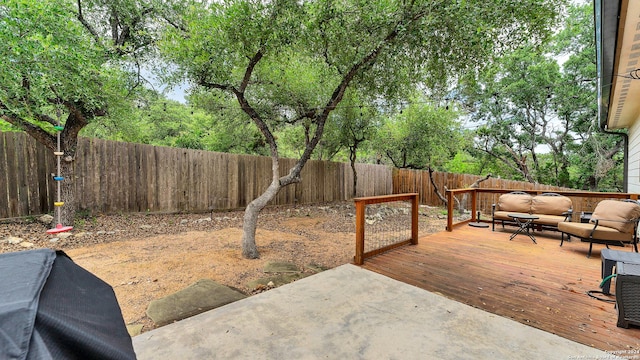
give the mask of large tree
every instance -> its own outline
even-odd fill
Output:
[[[137,66],[141,52],[151,43],[149,20],[154,10],[150,3],[130,0],[111,1],[88,0],[5,0],[0,5],[0,97],[0,118],[27,133],[53,152],[57,147],[57,136],[53,126],[60,123],[63,128],[60,133],[62,156],[61,173],[65,180],[61,184],[61,197],[66,205],[61,210],[61,222],[69,225],[73,224],[76,207],[74,188],[75,173],[74,168],[79,133],[89,123],[107,114],[110,110],[126,104],[126,99],[140,82],[140,73]]]
[[[479,106],[472,115],[475,120],[483,124],[477,133],[477,147],[489,155],[512,169],[529,182],[539,182],[540,166],[538,146],[542,144],[551,144],[559,157],[565,156],[562,152],[571,118],[558,118],[553,101],[554,92],[561,79],[560,69],[556,60],[543,54],[533,46],[524,46],[495,62],[469,90],[473,88],[474,93],[470,98],[475,100]],[[558,146],[554,140],[558,138],[561,140]]]
[[[554,38],[554,53],[567,59],[563,64],[563,77],[562,86],[557,89],[558,109],[560,116],[573,118],[571,133],[573,140],[567,148],[571,153],[572,187],[593,191],[622,191],[624,154],[622,152],[624,141],[622,137],[602,132],[597,122],[596,73],[595,55],[596,51],[594,32],[593,7],[591,3],[581,6],[573,6],[569,8],[564,28]]]
[[[466,98],[477,105],[471,116],[481,124],[477,132],[475,154],[479,158],[500,163],[503,168],[495,173],[511,178],[569,187],[597,190],[600,183],[611,191],[619,172],[614,170],[621,157],[619,151],[622,147],[622,138],[600,133],[596,119],[597,112],[595,54],[592,5],[570,6],[563,27],[553,38],[548,47],[525,46],[495,62],[489,71],[469,82],[465,82],[466,88],[474,93]]]
[[[491,60],[494,55],[514,48],[525,41],[542,41],[547,35],[564,1],[514,0],[480,1],[417,0],[413,1],[325,0],[301,1],[287,0],[262,1],[252,0],[228,0],[220,2],[199,2],[185,9],[185,17],[163,38],[162,51],[186,78],[201,88],[229,93],[236,98],[239,106],[256,125],[264,137],[272,159],[272,174],[270,184],[263,194],[248,204],[244,219],[242,244],[244,257],[255,258],[259,256],[255,241],[255,235],[258,213],[285,186],[300,181],[301,170],[322,138],[325,124],[330,114],[341,102],[347,89],[352,88],[382,98],[396,95],[419,83],[429,88],[439,84],[445,84],[460,73],[472,70]],[[292,125],[310,123],[308,141],[296,164],[284,176],[279,173],[279,151],[274,129],[285,124]]]

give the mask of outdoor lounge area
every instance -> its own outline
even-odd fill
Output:
[[[617,312],[613,303],[596,300],[586,293],[591,290],[598,290],[601,280],[601,267],[600,252],[606,246],[594,245],[592,258],[585,257],[590,248],[577,239],[565,243],[560,248],[561,234],[554,231],[535,231],[537,244],[532,243],[526,235],[519,235],[509,241],[514,228],[477,228],[465,224],[456,226],[452,231],[445,231],[420,238],[418,245],[406,245],[367,259],[364,263],[364,268],[472,306],[601,350],[610,351],[627,351],[640,348],[640,328],[632,326],[628,329],[617,327]],[[617,250],[634,251],[628,246]]]
[[[357,238],[354,262],[367,269],[454,300],[597,349],[615,351],[633,349],[640,352],[640,327],[627,325],[637,323],[634,315],[631,323],[628,316],[618,316],[614,294],[619,284],[612,279],[609,283],[610,294],[597,297],[605,272],[602,267],[601,253],[610,245],[616,245],[614,254],[605,255],[607,272],[611,274],[611,262],[618,258],[634,257],[640,256],[635,250],[634,241],[609,243],[598,242],[594,239],[568,235],[556,227],[542,227],[530,222],[517,226],[491,226],[495,219],[492,205],[501,197],[518,190],[499,188],[465,188],[446,191],[448,205],[446,230],[418,238],[414,236],[394,247],[389,246],[378,250],[360,251],[368,242],[367,229]],[[617,224],[634,226],[637,221],[638,194],[571,191],[542,188],[529,188],[520,192],[535,197],[550,191],[554,193],[549,199],[569,198],[571,204],[559,206],[560,224],[580,224],[598,228]],[[634,265],[627,269],[624,294],[630,294],[634,314],[637,307],[637,283],[633,277],[638,266]],[[367,202],[399,200],[399,195],[356,199],[356,205]],[[412,230],[420,220],[416,199],[412,199]],[[569,205],[572,209],[570,218],[563,215]],[[581,215],[587,212],[591,215],[591,223]],[[531,215],[531,210],[523,209],[523,215]],[[418,193],[402,195],[420,197]],[[357,223],[364,221],[356,215]],[[540,213],[550,214],[548,209]],[[618,298],[628,299],[627,295]]]

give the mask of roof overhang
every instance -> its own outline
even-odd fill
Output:
[[[630,0],[594,0],[594,7],[597,63],[599,120],[601,128],[616,129],[629,128],[640,116],[640,1]]]

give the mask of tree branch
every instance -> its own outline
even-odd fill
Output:
[[[41,128],[19,118],[13,117],[6,115],[2,115],[0,118],[5,121],[23,130],[37,141],[46,146],[49,150],[54,151],[56,150],[56,146],[55,137],[45,131]],[[5,108],[1,103],[0,108]]]
[[[216,89],[226,91],[233,93],[237,92],[237,91],[234,87],[230,85],[224,84],[211,83],[203,79],[197,80],[197,84],[206,88],[211,89]]]
[[[448,204],[448,202],[445,196],[443,196],[434,180],[433,176],[434,170],[429,166],[428,168],[429,178],[432,185],[434,189],[434,191],[436,195],[444,204],[446,207]]]
[[[48,123],[52,125],[57,125],[57,120],[45,114],[36,114],[35,116],[37,120],[42,121]]]
[[[603,153],[603,157],[607,159],[609,159],[613,158],[613,156],[619,152],[622,146],[623,142],[623,141],[619,140],[621,141],[617,141],[614,147]]]
[[[471,185],[468,187],[471,188],[475,189],[479,188],[480,183],[485,181],[489,179],[492,175],[493,174],[489,174],[484,177],[485,178],[480,178],[478,179]]]
[[[250,60],[244,75],[242,81],[238,90],[240,93],[244,93],[250,81],[253,72],[255,67],[264,56],[264,48],[260,48],[254,55]]]
[[[394,159],[390,151],[388,150],[385,151],[387,157],[391,160],[393,165],[397,168],[401,168],[400,164],[397,163]]]
[[[503,143],[503,144],[511,156],[514,162],[516,163],[518,171],[531,183],[535,183],[535,182],[530,173],[526,164],[526,156],[520,158],[516,152],[509,146],[507,144]]]
[[[520,169],[516,166],[514,166],[512,162],[500,155],[494,152],[487,149],[481,149],[483,148],[479,149],[479,150],[486,153],[492,157],[496,158],[497,159],[504,164],[513,170],[520,173]]]
[[[131,19],[131,23],[123,26],[117,18],[117,22],[116,26],[118,27],[122,26],[122,30],[121,29],[119,36],[117,33],[117,27],[113,41],[116,46],[121,47],[125,45],[132,37],[132,33],[131,29],[137,27],[145,15],[151,14],[154,10],[153,6],[143,9],[139,15]],[[140,47],[148,46],[148,43],[143,43]]]
[[[96,41],[96,42],[101,43],[99,34],[84,17],[83,15],[82,8],[82,0],[77,0],[77,5],[78,9],[77,18],[84,27],[89,31]]]
[[[174,21],[163,15],[162,18],[170,25],[174,28],[184,33],[185,37],[189,38],[188,30],[186,26],[182,24],[179,24]]]
[[[262,47],[250,60],[239,88],[237,89],[230,85],[211,83],[205,80],[205,75],[201,74],[197,84],[208,88],[217,89],[230,92],[234,94],[242,110],[251,118],[265,138],[270,148],[271,156],[276,160],[278,156],[277,144],[275,139],[268,126],[257,111],[250,105],[244,94],[249,83],[254,69],[264,55]]]

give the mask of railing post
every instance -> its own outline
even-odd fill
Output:
[[[471,210],[472,216],[472,222],[476,222],[479,221],[479,220],[476,215],[477,211],[477,191],[474,189],[472,192],[472,205],[471,203],[472,212]]]
[[[413,197],[411,202],[412,206],[411,232],[411,245],[418,245],[418,227],[419,205],[419,194],[415,193]]]
[[[453,230],[453,201],[454,203],[453,197],[453,193],[449,190],[446,191],[447,203],[447,223],[446,230],[450,232]]]
[[[364,246],[365,224],[365,205],[364,201],[359,201],[355,200],[356,216],[356,249],[354,261],[355,265],[363,265],[364,261]]]

